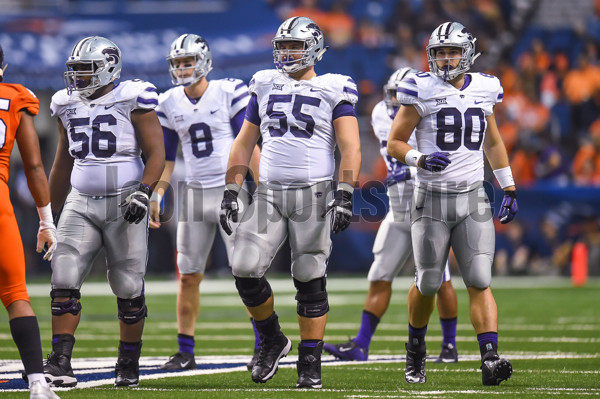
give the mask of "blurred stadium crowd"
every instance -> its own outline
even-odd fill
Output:
[[[257,69],[272,68],[269,37],[281,21],[293,15],[309,16],[323,29],[330,50],[317,67],[317,73],[336,72],[352,76],[359,85],[358,111],[363,152],[360,207],[368,208],[370,217],[360,217],[347,232],[335,237],[330,266],[332,272],[366,272],[372,260],[371,249],[378,223],[386,213],[382,202],[371,199],[386,197],[381,182],[387,173],[370,126],[371,110],[382,97],[382,86],[395,69],[406,66],[428,70],[424,48],[432,28],[445,21],[461,21],[477,38],[478,50],[483,53],[473,69],[498,76],[504,87],[504,102],[496,110],[497,121],[510,156],[511,165],[519,191],[520,214],[512,224],[497,226],[495,274],[569,275],[575,247],[585,249],[591,275],[600,273],[600,0],[251,0],[162,1],[158,0],[1,0],[7,12],[0,19],[0,39],[10,65],[12,56],[20,55],[7,72],[7,81],[21,83],[36,91],[44,108],[53,92],[61,88],[62,75],[68,47],[85,35],[86,26],[116,41],[129,61],[124,67],[124,78],[137,77],[151,81],[162,91],[170,86],[165,58],[170,40],[184,32],[203,34],[213,49],[215,68],[208,79],[229,76],[248,80]],[[26,248],[29,271],[43,273],[47,268],[33,251],[38,220],[18,163],[12,172],[11,189]],[[174,269],[174,221],[150,235],[149,273],[172,273]],[[28,46],[45,54],[51,46],[65,48],[53,57],[41,56],[55,68],[28,69],[27,56],[10,51],[29,38],[39,41]],[[55,125],[46,114],[36,119],[48,171],[55,149]],[[134,66],[128,52],[142,36],[151,41],[145,52],[145,61]],[[212,258],[212,273],[229,273],[221,243],[217,243]],[[108,32],[97,27],[100,20],[114,22]],[[289,270],[289,260],[277,259],[280,272]],[[501,191],[490,183],[490,198]],[[133,29],[136,36],[124,34],[120,29]],[[74,31],[73,36],[60,36],[65,30]],[[75,30],[73,20],[83,23]],[[489,182],[495,182],[488,167]],[[166,215],[177,214],[167,208]],[[236,48],[230,54],[227,45]]]

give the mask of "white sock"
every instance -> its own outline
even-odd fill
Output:
[[[31,387],[32,383],[36,381],[39,381],[42,386],[44,387],[48,386],[45,377],[43,373],[32,373],[34,374],[29,374],[27,375],[29,383],[29,387]]]

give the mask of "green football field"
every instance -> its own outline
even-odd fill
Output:
[[[548,278],[495,278],[493,289],[499,309],[500,353],[512,361],[514,370],[513,377],[498,387],[482,387],[479,366],[479,351],[475,335],[469,320],[468,296],[460,278],[455,278],[459,304],[457,343],[460,363],[443,365],[427,362],[427,384],[411,386],[404,381],[404,343],[407,338],[407,291],[411,281],[405,278],[394,281],[395,292],[389,309],[379,326],[372,343],[368,362],[337,362],[330,356],[323,356],[323,388],[319,390],[298,390],[294,388],[296,380],[295,360],[299,339],[292,278],[272,278],[270,279],[275,295],[275,304],[284,332],[294,343],[293,351],[284,359],[276,376],[265,384],[253,384],[245,365],[252,353],[254,339],[250,324],[231,279],[206,278],[201,287],[202,308],[196,331],[196,358],[199,370],[166,373],[157,369],[176,349],[175,281],[148,281],[146,290],[149,312],[144,335],[141,365],[142,375],[139,388],[112,388],[118,333],[115,298],[111,295],[106,282],[86,283],[82,289],[82,320],[76,335],[73,365],[79,384],[74,390],[56,390],[62,398],[384,398],[468,398],[491,397],[516,398],[565,397],[574,398],[600,396],[600,279],[591,279],[585,287],[573,288],[568,279]],[[358,328],[367,286],[365,278],[330,278],[328,284],[330,310],[325,341],[342,342],[355,335]],[[4,312],[0,318],[0,391],[3,398],[28,398],[19,378],[21,367]],[[51,326],[48,283],[30,286],[31,301],[40,321],[44,354],[50,351]],[[435,312],[427,330],[428,355],[437,356],[442,341],[438,316]]]

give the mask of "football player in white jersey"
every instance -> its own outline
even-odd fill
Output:
[[[232,269],[240,297],[254,318],[262,342],[257,361],[252,370],[252,381],[263,383],[272,378],[277,371],[279,360],[290,351],[292,343],[281,331],[277,315],[274,311],[272,290],[264,275],[277,251],[288,236],[292,254],[291,272],[297,292],[296,298],[301,341],[298,346],[297,388],[321,388],[321,356],[328,306],[325,276],[331,243],[330,232],[338,233],[349,225],[352,214],[352,194],[359,172],[361,159],[358,125],[353,105],[358,101],[357,86],[350,77],[336,74],[316,75],[314,66],[326,50],[322,31],[310,18],[292,17],[281,24],[273,40],[274,61],[277,69],[256,72],[249,86],[251,95],[242,129],[233,144],[229,160],[222,209],[222,225],[228,231],[230,221],[238,221],[238,196],[254,146],[262,135],[263,140],[259,170],[260,180],[255,199],[242,218],[236,233]],[[334,156],[336,142],[341,154],[337,191],[333,192]]]
[[[387,166],[388,174],[386,181],[390,205],[388,213],[380,226],[373,246],[374,260],[368,275],[369,289],[363,310],[360,327],[356,337],[346,342],[338,344],[324,343],[324,350],[339,359],[363,361],[368,359],[369,346],[378,324],[388,307],[391,299],[393,280],[412,258],[412,243],[410,233],[409,213],[413,190],[412,179],[417,169],[401,163],[387,154],[387,144],[392,122],[400,106],[396,98],[397,87],[406,74],[419,72],[410,68],[400,68],[392,74],[384,88],[384,99],[374,106],[371,122],[373,129],[380,143],[380,152]],[[458,361],[455,338],[457,321],[457,297],[451,282],[448,264],[446,263],[443,280],[437,295],[437,304],[443,335],[442,350],[436,362],[451,363]],[[412,134],[408,143],[416,149],[416,139]]]
[[[74,334],[80,320],[80,288],[92,268],[93,260],[101,249],[105,249],[108,282],[117,299],[120,338],[115,374],[115,386],[137,386],[139,381],[139,361],[144,320],[147,314],[144,293],[144,276],[146,271],[148,218],[147,211],[153,186],[159,179],[164,167],[164,146],[160,124],[154,110],[158,103],[156,88],[152,84],[139,80],[116,82],[120,75],[122,64],[121,52],[113,42],[103,37],[85,37],[76,44],[66,62],[65,88],[52,96],[51,115],[57,117],[59,136],[57,151],[49,179],[53,212],[62,210],[57,228],[58,245],[52,260],[52,349],[44,368],[46,378],[55,386],[75,386],[77,382],[70,362],[75,339]],[[140,157],[143,152],[145,165]]]
[[[425,383],[425,333],[434,305],[435,294],[441,285],[445,261],[451,245],[457,260],[469,294],[471,320],[477,334],[482,360],[482,381],[484,385],[496,385],[512,376],[512,367],[509,361],[499,357],[497,350],[498,344],[497,307],[490,288],[492,263],[495,246],[495,235],[491,207],[483,186],[484,170],[484,152],[505,195],[500,208],[499,217],[502,223],[509,223],[517,212],[516,192],[506,150],[499,133],[494,114],[494,106],[502,101],[503,90],[499,80],[493,76],[480,73],[467,73],[478,55],[475,49],[475,37],[459,22],[446,22],[437,27],[431,35],[426,49],[430,72],[410,74],[400,84],[397,95],[398,101],[403,105],[394,119],[387,148],[391,156],[413,167],[418,168],[411,210],[411,231],[417,271],[414,284],[409,291],[409,341],[406,345],[407,355],[405,378],[408,383]],[[419,150],[411,147],[408,142],[414,128]]]
[[[180,214],[177,231],[177,265],[180,275],[177,304],[178,336],[179,350],[160,368],[168,370],[195,369],[194,349],[195,343],[194,338],[195,324],[200,309],[199,286],[204,276],[207,261],[219,223],[220,204],[225,183],[225,175],[230,148],[243,122],[249,97],[247,84],[238,79],[208,80],[206,76],[212,68],[212,55],[208,44],[204,38],[194,34],[183,34],[172,43],[167,60],[174,87],[159,96],[158,116],[163,129],[166,154],[165,168],[150,204],[151,227],[160,227],[160,201],[171,179],[175,164],[179,141],[181,142],[186,174],[180,205]],[[219,227],[230,260],[233,248],[233,237],[227,234]],[[259,346],[261,342],[255,342],[255,353]],[[259,156],[258,146],[255,156]]]

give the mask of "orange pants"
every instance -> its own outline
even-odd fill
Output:
[[[5,182],[0,180],[0,298],[5,307],[18,300],[29,300],[26,284],[26,273],[24,251],[20,233],[10,200],[8,187]]]

